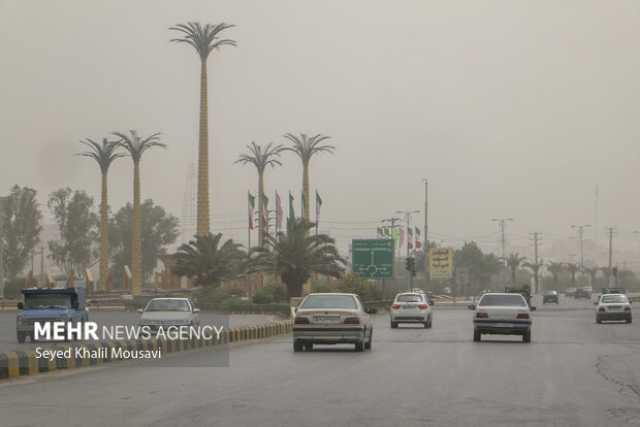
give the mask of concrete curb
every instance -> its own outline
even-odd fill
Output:
[[[81,347],[91,352],[91,357],[76,359],[72,353],[70,358],[58,358],[52,361],[44,358],[36,359],[36,352],[26,352],[20,351],[4,353],[0,353],[0,381],[6,380],[64,369],[73,369],[98,365],[119,361],[111,358],[111,349],[138,350],[156,350],[160,349],[164,352],[169,353],[184,351],[206,347],[237,342],[263,339],[279,335],[285,335],[291,332],[293,323],[290,319],[282,321],[276,321],[265,324],[227,329],[223,330],[219,340],[194,339],[190,340],[169,340],[153,338],[149,340],[103,341],[87,343]],[[61,350],[68,347],[57,345],[46,350]]]

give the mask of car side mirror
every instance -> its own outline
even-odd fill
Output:
[[[194,308],[193,311],[193,313],[199,313],[200,311],[200,309],[198,308]]]
[[[476,308],[475,304],[470,304],[466,307],[470,310],[475,310]]]
[[[139,313],[143,313],[143,309],[142,308],[138,308],[137,311]]]
[[[24,309],[24,305],[23,302],[18,302],[17,305],[17,309],[22,310]]]
[[[530,309],[532,311],[536,311],[537,310],[536,306],[531,306]]]

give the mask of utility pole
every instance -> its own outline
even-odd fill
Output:
[[[538,255],[538,250],[539,242],[543,234],[539,232],[534,232],[530,234],[533,236],[534,248],[534,262],[535,266],[534,275],[534,281],[535,289],[533,293],[539,293],[540,289],[539,288],[539,271],[540,265]]]
[[[428,220],[428,180],[423,178],[424,186],[425,184],[424,193],[424,226],[423,230],[424,234],[424,264],[425,283],[427,290],[430,286],[429,258],[429,247]]]
[[[411,226],[411,215],[415,213],[420,213],[419,209],[411,211],[408,210],[404,211],[400,210],[395,212],[398,214],[405,214],[405,223],[407,232],[405,234],[407,239],[406,248],[406,252],[407,258],[411,257],[415,254],[411,250],[411,244],[409,241],[409,230]],[[409,289],[413,289],[413,276],[411,272],[409,272]]]
[[[584,229],[592,226],[588,224],[584,224],[586,225],[571,225],[571,228],[577,230],[578,243],[579,247],[578,246],[579,251],[580,261],[580,272],[583,273],[584,271],[584,256],[583,245]]]
[[[610,287],[612,284],[613,260],[612,255],[613,257],[613,236],[615,231],[615,227],[607,227],[607,230],[609,238],[609,247],[608,270],[608,283]]]
[[[506,247],[505,226],[506,222],[511,222],[515,220],[512,218],[492,218],[492,221],[498,223],[499,228],[501,235],[502,258],[505,263],[505,267],[506,265]]]

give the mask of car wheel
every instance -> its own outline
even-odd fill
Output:
[[[308,343],[304,345],[304,350],[307,351],[313,351],[313,343]]]
[[[473,341],[476,342],[480,342],[481,340],[481,333],[476,329],[474,329]]]
[[[430,328],[428,329],[432,328],[432,315],[430,315],[428,320],[428,324],[427,328]]]
[[[596,322],[597,324],[601,324],[602,323],[602,319],[601,321],[600,317],[597,316],[596,318]]]
[[[394,329],[398,327],[398,323],[397,322],[393,322],[393,320],[390,325],[392,329],[393,327]]]
[[[631,322],[632,324],[632,317],[630,316],[626,319],[626,323],[630,324]]]
[[[530,343],[531,341],[531,331],[529,330],[523,334],[523,342],[526,343]]]
[[[365,345],[365,349],[367,350],[371,350],[372,348],[372,339],[373,331],[372,329],[369,335],[369,339],[367,343]]]
[[[294,340],[293,347],[293,351],[296,352],[300,352],[303,350],[303,346],[301,342],[295,341]]]
[[[354,348],[356,352],[363,352],[364,348],[364,344],[363,342],[359,342],[355,344],[355,348]]]
[[[17,333],[17,340],[20,344],[24,343],[26,338],[26,334],[22,333]]]

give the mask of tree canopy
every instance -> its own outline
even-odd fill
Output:
[[[141,228],[142,266],[143,278],[148,279],[158,263],[158,256],[167,254],[166,246],[174,244],[179,234],[178,219],[172,215],[167,213],[163,207],[154,204],[153,200],[148,199],[141,204]],[[133,215],[133,206],[129,203],[120,209],[112,218],[110,224],[110,244],[112,251],[112,272],[115,282],[119,283],[125,265],[130,265],[131,259],[131,239]]]

